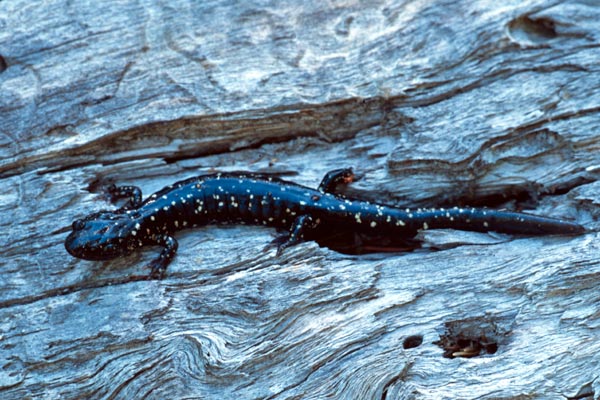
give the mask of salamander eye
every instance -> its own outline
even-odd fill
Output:
[[[75,231],[84,229],[85,225],[85,222],[82,220],[75,220],[72,225],[72,229]]]

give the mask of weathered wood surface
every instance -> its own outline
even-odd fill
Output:
[[[115,2],[111,4],[73,1],[36,2],[0,1],[0,232],[0,397],[5,398],[351,398],[446,399],[486,398],[600,398],[600,261],[597,229],[600,158],[600,7],[596,1],[386,1],[363,4],[355,2]],[[346,190],[353,195],[404,206],[465,204],[517,208],[544,215],[575,219],[591,231],[579,237],[520,238],[455,232],[426,232],[424,250],[401,254],[343,255],[309,242],[277,256],[260,250],[275,236],[272,230],[255,227],[212,227],[179,234],[180,252],[164,281],[132,281],[155,252],[153,248],[114,262],[96,263],[72,259],[62,245],[72,219],[108,206],[100,190],[111,181],[139,184],[147,194],[175,180],[208,171],[246,170],[277,173],[314,187],[326,170],[351,165],[363,178]],[[480,337],[497,344],[497,352],[470,358],[444,358],[436,343],[442,334]],[[423,338],[422,345],[405,349],[411,335]]]

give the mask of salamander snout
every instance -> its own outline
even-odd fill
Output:
[[[139,226],[134,217],[126,214],[120,214],[105,211],[90,215],[84,219],[75,220],[72,225],[72,231],[65,240],[65,248],[72,255],[76,257],[88,260],[106,260],[118,257],[129,253],[136,248],[143,244],[136,237],[136,226]]]
[[[74,231],[83,230],[85,227],[85,221],[80,219],[79,220],[75,220],[72,225],[73,232]]]

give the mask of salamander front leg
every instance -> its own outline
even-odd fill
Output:
[[[304,235],[307,230],[316,228],[318,224],[318,219],[316,222],[310,215],[302,215],[297,217],[292,226],[289,235],[284,242],[278,245],[276,256],[280,256],[285,249],[292,246],[302,242],[304,239]]]
[[[326,174],[319,185],[318,190],[323,193],[335,193],[335,189],[338,184],[347,184],[353,182],[354,176],[352,168],[344,168],[330,171]]]
[[[122,208],[126,210],[138,208],[142,203],[142,192],[140,188],[136,186],[115,186],[114,184],[109,186],[107,190],[110,197],[110,201],[114,202],[119,199],[128,199]]]
[[[151,270],[149,277],[151,279],[160,279],[164,278],[166,269],[174,257],[176,253],[178,247],[178,243],[176,239],[171,236],[167,235],[162,235],[156,240],[156,244],[163,247],[163,249],[158,257],[150,262],[148,266]]]

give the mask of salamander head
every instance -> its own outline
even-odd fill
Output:
[[[73,231],[70,233],[65,242],[65,247],[68,252],[75,257],[90,260],[106,260],[115,258],[129,253],[135,249],[142,246],[141,236],[137,232],[140,226],[136,218],[132,215],[107,211],[102,211],[90,215],[82,219],[77,220],[73,222],[72,227]]]

